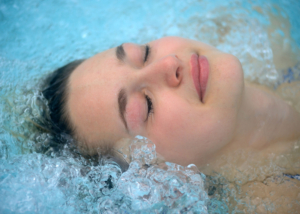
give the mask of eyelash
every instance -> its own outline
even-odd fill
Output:
[[[145,95],[146,100],[147,102],[148,110],[147,117],[146,121],[147,121],[150,115],[150,114],[154,113],[153,108],[153,104],[151,98],[147,95]]]
[[[145,95],[145,98],[147,103],[148,109],[146,121],[148,120],[149,116],[153,113],[154,113],[153,109],[153,105],[152,100],[148,95]],[[150,54],[150,50],[151,50],[149,45],[146,45],[145,47],[145,51],[144,64],[147,61]]]
[[[146,45],[145,47],[145,51],[144,64],[148,59],[148,55],[149,57],[150,51],[151,50],[149,46],[149,45]]]

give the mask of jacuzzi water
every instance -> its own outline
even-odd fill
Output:
[[[196,0],[176,1],[172,0],[148,1],[130,0],[126,1],[82,0],[62,0],[44,1],[35,0],[19,1],[0,1],[0,92],[1,96],[0,107],[0,213],[225,213],[229,211],[224,199],[209,197],[210,190],[205,184],[207,178],[193,165],[183,167],[172,163],[152,164],[156,156],[154,144],[140,137],[133,142],[132,153],[133,159],[128,170],[123,175],[117,163],[102,158],[96,166],[71,153],[67,147],[58,155],[37,153],[39,146],[47,143],[48,135],[32,131],[34,118],[39,117],[41,97],[39,90],[40,79],[56,68],[72,60],[89,57],[96,53],[118,45],[124,42],[144,43],[168,35],[180,36],[207,42],[226,52],[236,55],[242,62],[246,77],[274,87],[280,82],[293,80],[300,77],[299,64],[291,68],[292,73],[283,73],[273,62],[274,54],[270,46],[278,37],[296,53],[300,46],[299,22],[300,4],[299,0],[281,1],[256,1],[236,0],[224,1]],[[285,21],[271,31],[267,30],[276,18]],[[295,54],[295,60],[300,62],[300,56]]]

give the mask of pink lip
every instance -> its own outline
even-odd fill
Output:
[[[203,55],[199,56],[196,54],[192,54],[190,62],[191,64],[191,71],[194,84],[200,100],[202,103],[204,100],[205,93],[206,91],[207,83],[209,75],[209,64],[207,58],[204,56]]]

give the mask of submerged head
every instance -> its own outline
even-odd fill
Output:
[[[218,50],[206,44],[196,41],[175,37],[166,37],[150,42],[146,45],[141,45],[126,43],[118,47],[100,53],[82,62],[71,72],[67,82],[63,109],[64,115],[73,130],[72,134],[91,151],[108,144],[112,147],[118,148],[120,138],[131,138],[137,135],[145,136],[156,144],[157,152],[161,154],[166,160],[182,164],[197,163],[212,156],[220,150],[234,138],[237,130],[237,118],[240,108],[244,85],[242,68],[236,57]]]

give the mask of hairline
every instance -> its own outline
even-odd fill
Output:
[[[70,134],[71,136],[75,141],[76,146],[79,150],[79,151],[84,153],[84,155],[96,155],[100,153],[98,152],[102,153],[100,155],[111,154],[113,154],[114,147],[112,146],[116,143],[111,141],[103,139],[98,140],[90,140],[85,136],[81,133],[73,121],[70,112],[70,108],[69,104],[70,96],[71,80],[71,76],[80,65],[79,65],[71,72],[67,80],[64,94],[63,95],[63,115],[62,113],[63,118],[62,118],[67,124],[70,130]],[[95,141],[99,142],[97,147],[91,146],[90,145],[91,143],[95,143]]]

